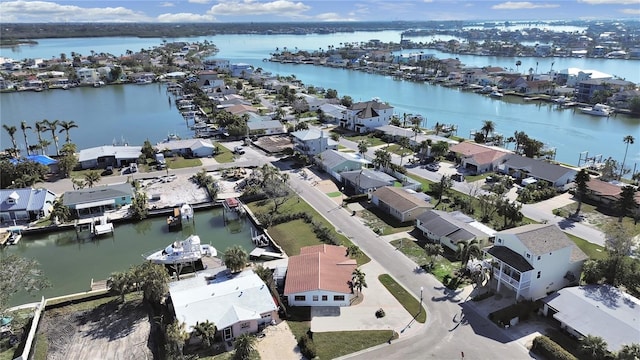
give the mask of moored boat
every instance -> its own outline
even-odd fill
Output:
[[[167,223],[169,231],[176,231],[181,229],[184,224],[190,224],[194,219],[194,214],[193,209],[190,204],[185,203],[179,207],[174,207],[172,215],[167,217]]]
[[[195,262],[202,259],[203,256],[209,256],[213,257],[217,256],[217,251],[213,246],[206,244],[201,244],[200,236],[192,234],[184,240],[175,242],[162,249],[143,256],[148,261],[158,264],[172,265],[190,263]]]
[[[612,113],[612,109],[608,106],[603,104],[598,103],[591,107],[580,108],[580,111],[583,113],[596,116],[601,116],[608,117]]]

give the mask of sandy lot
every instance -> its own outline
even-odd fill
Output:
[[[262,360],[296,360],[303,359],[303,356],[301,355],[297,346],[297,342],[286,321],[283,321],[277,325],[268,327],[263,330],[265,337],[258,340],[256,347]]]
[[[113,302],[104,304],[90,311],[73,311],[73,307],[47,310],[40,326],[39,332],[46,336],[48,343],[48,360],[81,360],[92,359],[117,360],[152,359],[153,355],[148,346],[150,327],[149,321],[141,301],[135,301],[124,304],[120,308]]]

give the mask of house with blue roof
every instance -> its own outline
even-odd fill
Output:
[[[0,189],[0,223],[4,223],[16,221],[35,221],[49,216],[53,207],[53,204],[56,198],[56,194],[46,189],[20,188],[22,189]]]
[[[54,174],[58,172],[59,168],[58,167],[58,161],[46,155],[29,155],[19,159],[10,159],[10,161],[14,166],[20,162],[27,161],[32,161],[43,165],[49,167],[49,172]]]

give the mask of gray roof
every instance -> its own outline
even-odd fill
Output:
[[[329,149],[324,151],[320,154],[322,164],[326,167],[331,169],[335,168],[341,164],[348,161],[362,163],[362,164],[369,163],[369,161],[364,159],[358,154],[342,152],[333,149]]]
[[[79,155],[79,160],[80,162],[98,159],[98,158],[108,156],[112,156],[118,159],[136,159],[140,156],[142,147],[140,146],[118,146],[107,145],[85,149],[80,150]]]
[[[56,195],[45,189],[41,189],[24,188],[20,189],[4,189],[0,190],[0,212],[19,211],[37,211],[43,209],[46,201],[47,194],[49,193],[54,197]],[[14,198],[15,202],[10,204],[6,201],[10,197]]]
[[[340,173],[341,177],[347,180],[363,189],[371,189],[389,185],[394,183],[396,180],[394,177],[383,172],[367,169],[363,169],[361,170],[347,171]]]
[[[533,266],[522,256],[514,251],[504,246],[493,246],[486,249],[489,254],[501,261],[511,266],[517,270],[522,273],[533,270]]]
[[[502,231],[497,234],[514,234],[533,255],[540,255],[569,247],[572,247],[571,258],[572,262],[583,260],[588,258],[568,237],[563,231],[554,224],[530,224]]]
[[[63,205],[68,206],[84,203],[115,199],[118,197],[129,196],[129,197],[133,196],[133,187],[128,183],[119,183],[121,184],[108,185],[82,189],[78,190],[65,192],[63,198]]]
[[[278,120],[266,120],[264,121],[249,121],[247,124],[250,130],[269,129],[275,129],[273,128],[283,129],[284,127],[282,123]]]
[[[432,233],[439,237],[446,236],[455,243],[462,241],[467,241],[476,238],[488,237],[488,234],[468,224],[475,220],[459,212],[448,213],[440,210],[430,210],[416,217],[421,222],[421,226],[427,229]]]
[[[586,285],[588,286],[567,287],[545,297],[543,301],[558,312],[553,317],[584,335],[600,336],[605,340],[610,351],[619,351],[623,345],[640,342],[640,300],[625,293],[614,287],[607,285]]]
[[[577,173],[576,170],[559,165],[549,163],[545,161],[531,158],[515,154],[508,154],[505,158],[504,166],[519,170],[525,170],[531,176],[554,183],[569,172]]]
[[[416,197],[403,189],[390,186],[385,186],[378,189],[372,194],[394,209],[402,213],[418,208],[431,208],[432,205],[420,198]]]

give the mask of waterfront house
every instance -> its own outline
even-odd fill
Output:
[[[591,79],[578,82],[576,86],[576,94],[575,94],[577,101],[586,102],[590,102],[596,92],[607,91],[615,93],[627,90],[633,90],[636,85],[632,82],[619,79],[611,79],[597,80]]]
[[[389,214],[397,220],[402,223],[413,221],[418,217],[433,207],[429,202],[415,195],[415,191],[412,193],[403,188],[388,186],[376,189],[371,195],[371,203],[373,204],[385,213]]]
[[[199,138],[195,139],[189,139],[171,140],[164,142],[157,143],[155,147],[160,152],[165,152],[170,156],[197,157],[208,157],[213,155],[216,153],[216,149],[210,139],[202,139]]]
[[[3,90],[12,89],[14,86],[15,85],[13,81],[3,78],[5,77],[0,76],[0,90]]]
[[[239,116],[250,113],[258,114],[259,110],[256,108],[252,106],[243,104],[237,104],[230,106],[222,108],[227,112],[234,115]]]
[[[58,164],[58,160],[56,160],[46,155],[29,155],[22,158],[16,159],[15,158],[8,160],[15,165],[23,161],[31,161],[45,166],[49,169],[49,173],[56,174],[59,170]]]
[[[282,134],[286,133],[286,127],[278,120],[263,120],[261,121],[248,121],[247,125],[249,128],[249,135],[265,135]]]
[[[588,199],[604,207],[614,210],[620,198],[624,184],[617,182],[607,182],[597,179],[590,179],[587,183],[587,191],[586,195]],[[634,198],[636,203],[635,210],[636,213],[640,213],[640,191],[635,190]]]
[[[207,59],[203,61],[204,70],[229,71],[228,70],[230,66],[230,61],[227,59],[217,59],[213,58],[211,59]]]
[[[476,239],[480,246],[485,246],[488,242],[488,240],[493,238],[496,232],[492,229],[468,216],[459,211],[456,211],[448,213],[443,211],[432,209],[425,212],[416,217],[416,227],[429,241],[441,244],[453,251],[457,251],[459,243],[464,242],[466,243]]]
[[[448,150],[455,155],[461,167],[475,174],[479,174],[493,171],[498,168],[499,164],[511,153],[504,149],[498,147],[494,147],[478,144],[474,142],[467,141],[452,145]]]
[[[313,246],[301,247],[299,255],[289,257],[287,273],[285,279],[284,296],[288,299],[288,306],[349,306],[352,294],[352,290],[350,284],[353,272],[357,267],[356,260],[348,257],[344,246],[322,244]]]
[[[192,332],[196,324],[208,321],[216,325],[217,331],[225,341],[229,341],[243,334],[250,334],[257,333],[262,326],[269,324],[277,318],[277,306],[267,285],[251,270],[246,270],[240,273],[232,275],[226,272],[219,272],[215,274],[204,272],[197,273],[194,277],[169,283],[170,305],[177,320],[184,324],[186,332]]]
[[[569,68],[558,71],[556,78],[556,83],[561,86],[574,87],[581,81],[592,80],[601,81],[608,80],[613,78],[613,76],[596,70],[586,70],[578,68]]]
[[[376,128],[388,124],[393,115],[393,107],[376,99],[370,101],[354,103],[346,110],[345,119],[340,120],[339,124],[340,126],[359,133],[366,133],[372,131]]]
[[[100,80],[99,75],[96,69],[92,68],[91,68],[81,67],[83,68],[76,69],[76,75],[78,79],[79,82],[83,84],[92,84]]]
[[[199,87],[205,89],[210,88],[214,88],[224,86],[224,79],[219,77],[217,71],[211,70],[203,70],[198,73],[198,79],[196,83]]]
[[[637,343],[640,339],[640,300],[628,294],[617,288],[607,284],[588,285],[563,288],[549,295],[543,299],[543,315],[552,317],[559,322],[560,328],[578,339],[589,335],[601,337],[607,344],[609,351],[615,352],[620,351],[623,346]]]
[[[586,254],[580,250],[556,224],[529,224],[496,233],[494,245],[483,250],[483,255],[491,257],[492,285],[499,293],[503,287],[515,294],[515,300],[525,299],[530,300],[538,300],[555,291],[568,286],[577,285],[580,279],[583,264],[588,258]]]
[[[302,130],[291,133],[294,146],[294,150],[301,154],[313,157],[318,154],[329,149],[337,149],[338,143],[330,138],[324,130],[320,130],[313,128]]]
[[[323,105],[328,103],[330,99],[319,98],[316,96],[306,94],[302,93],[299,93],[296,95],[298,99],[306,101],[307,106],[308,104],[308,109],[305,111],[317,111]]]
[[[626,90],[615,93],[609,98],[607,99],[607,103],[614,107],[629,109],[631,105],[631,101],[635,98],[640,98],[640,90],[634,89]]]
[[[229,70],[232,77],[241,78],[246,79],[244,78],[248,78],[252,75],[253,71],[253,66],[249,64],[245,63],[234,63],[230,65]]]
[[[85,149],[79,151],[79,164],[82,169],[103,169],[108,166],[119,167],[123,167],[136,162],[140,156],[142,147],[140,146],[119,146],[106,145]]]
[[[326,122],[336,123],[340,120],[344,120],[347,108],[345,106],[338,104],[325,103],[321,105],[319,109],[323,114]]]
[[[85,216],[99,216],[103,215],[105,211],[114,210],[126,205],[130,205],[134,196],[134,190],[130,183],[119,183],[119,184],[100,186],[90,188],[86,188],[72,191],[68,191],[63,194],[63,205],[69,208],[74,215],[79,218]]]
[[[553,164],[543,160],[530,158],[515,154],[510,154],[501,160],[501,164],[498,167],[499,172],[509,175],[517,179],[533,178],[539,181],[545,181],[550,185],[559,189],[566,189],[567,186],[574,181],[577,172],[574,168],[570,168],[562,165]]]
[[[340,183],[341,179],[340,172],[358,170],[371,164],[371,162],[361,157],[360,154],[350,153],[337,151],[337,150],[331,149],[324,151],[315,157],[315,162],[321,169],[329,174]]]
[[[34,221],[48,217],[52,209],[56,196],[54,193],[46,189],[20,188],[22,189],[0,189],[0,224],[14,221]]]
[[[352,194],[360,194],[371,193],[380,187],[389,186],[393,186],[398,180],[394,177],[386,173],[377,170],[369,169],[360,169],[362,170],[346,171],[340,173],[345,193]]]

